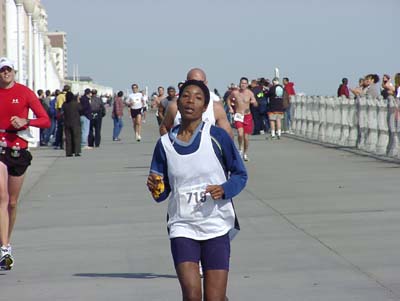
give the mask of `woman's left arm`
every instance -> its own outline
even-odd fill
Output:
[[[240,193],[244,188],[247,182],[248,177],[247,172],[242,159],[233,141],[225,131],[220,131],[221,133],[219,141],[221,145],[223,160],[225,164],[226,171],[230,173],[229,177],[227,181],[221,185],[224,191],[224,199],[228,199],[232,198]]]

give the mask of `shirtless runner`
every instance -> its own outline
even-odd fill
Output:
[[[252,116],[250,110],[250,104],[253,104],[255,106],[259,106],[252,91],[248,87],[248,79],[245,77],[241,77],[240,82],[239,89],[232,91],[227,100],[228,107],[231,114],[233,114],[235,126],[238,132],[238,138],[239,150],[243,157],[244,161],[249,161],[247,151],[248,153],[249,140],[248,135],[253,132],[253,123]],[[235,110],[231,107],[234,106]]]

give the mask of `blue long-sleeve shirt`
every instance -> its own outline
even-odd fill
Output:
[[[210,129],[210,134],[212,138],[212,143],[214,151],[224,170],[227,177],[227,181],[221,185],[224,190],[224,199],[230,199],[237,195],[245,186],[248,178],[246,169],[242,159],[233,141],[224,129],[213,126]],[[166,199],[171,191],[168,178],[168,168],[166,154],[160,138],[155,147],[151,164],[150,173],[154,173],[162,176],[165,186],[165,190],[156,201],[160,202]],[[175,138],[178,132],[180,124],[173,128],[168,134],[171,141],[174,141],[173,145],[178,154],[183,155],[193,153],[199,148],[201,137],[200,129],[202,129],[205,123],[201,123],[194,133],[191,139],[188,143],[183,142]],[[206,157],[204,164],[207,164]]]

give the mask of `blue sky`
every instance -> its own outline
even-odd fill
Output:
[[[184,78],[190,67],[201,67],[206,71],[210,88],[217,88],[222,94],[230,82],[238,83],[241,76],[251,79],[260,77],[273,78],[275,66],[279,68],[281,77],[286,76],[295,82],[296,91],[312,95],[334,95],[342,77],[349,77],[350,86],[356,86],[359,77],[369,73],[387,73],[392,76],[400,70],[396,55],[400,48],[400,43],[395,31],[395,12],[400,12],[400,0],[375,1],[371,0],[292,0],[280,1],[258,0],[204,0],[200,1],[186,0],[94,0],[88,1],[40,0],[48,14],[48,27],[50,31],[58,30],[67,32],[69,72],[72,76],[72,66],[78,63],[80,75],[91,76],[97,83],[110,86],[117,90],[126,90],[134,82],[153,91],[160,85],[164,86],[175,85]]]

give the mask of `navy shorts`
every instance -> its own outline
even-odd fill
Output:
[[[228,232],[225,235],[207,240],[194,240],[189,238],[181,237],[174,238],[170,240],[171,244],[171,250],[175,266],[184,262],[201,262],[203,270],[229,270],[230,250],[230,240]]]

